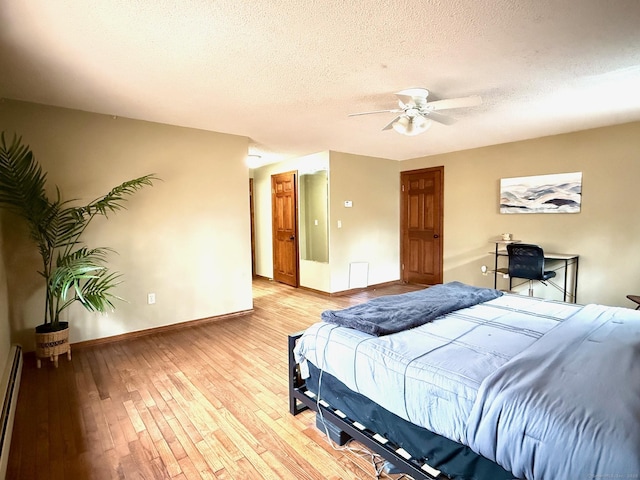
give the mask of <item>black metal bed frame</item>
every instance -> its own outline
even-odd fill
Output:
[[[440,480],[448,478],[420,460],[412,458],[408,453],[396,445],[390,440],[384,438],[358,423],[351,420],[322,400],[318,401],[317,397],[305,387],[305,383],[300,374],[299,367],[294,358],[293,350],[298,339],[302,336],[303,332],[296,332],[288,336],[289,394],[289,411],[294,416],[308,409],[321,414],[324,419],[355,440],[361,443],[370,450],[376,453],[395,466],[401,471],[417,480]]]

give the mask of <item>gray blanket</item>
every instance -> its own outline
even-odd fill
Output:
[[[325,310],[321,315],[322,321],[359,330],[372,335],[380,336],[394,333],[422,325],[450,312],[500,297],[503,293],[494,289],[474,287],[458,282],[451,282],[446,284],[438,285],[421,290],[404,294],[379,297],[362,304],[353,306],[342,310]]]
[[[467,443],[473,450],[498,463],[518,477],[534,480],[640,479],[640,313],[629,309],[588,304],[572,317],[568,318],[486,378],[481,385],[467,424]]]

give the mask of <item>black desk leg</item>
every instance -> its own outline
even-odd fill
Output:
[[[564,260],[565,264],[565,268],[564,283],[564,294],[563,301],[566,302],[567,293],[568,285],[568,266],[569,264],[567,259]]]
[[[577,303],[578,280],[578,273],[579,259],[580,258],[576,257],[574,263],[575,272],[574,277],[574,290],[573,303]]]
[[[498,262],[498,246],[497,242],[495,248],[494,267],[494,289],[497,289],[497,278],[498,272],[497,274]]]

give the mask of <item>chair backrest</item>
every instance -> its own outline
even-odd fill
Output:
[[[514,243],[507,245],[507,249],[509,261],[509,276],[514,277],[533,280],[539,280],[544,278],[544,253],[542,248],[538,245]]]

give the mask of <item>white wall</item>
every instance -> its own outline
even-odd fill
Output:
[[[115,292],[128,301],[118,303],[116,312],[103,316],[88,313],[77,305],[70,310],[71,343],[252,309],[248,169],[245,164],[248,142],[246,137],[222,134],[19,102],[6,101],[0,105],[0,129],[18,132],[30,146],[49,176],[49,183],[59,185],[66,198],[78,198],[89,201],[124,181],[153,172],[163,180],[131,197],[126,209],[107,219],[96,219],[84,239],[91,246],[110,246],[120,253],[110,258],[112,268],[122,273],[124,282]],[[25,345],[32,344],[32,329],[41,322],[43,294],[33,247],[25,242],[18,225],[4,232],[8,255],[5,259],[11,303],[11,326],[14,336]],[[157,304],[147,305],[147,295],[150,291],[156,294]]]

